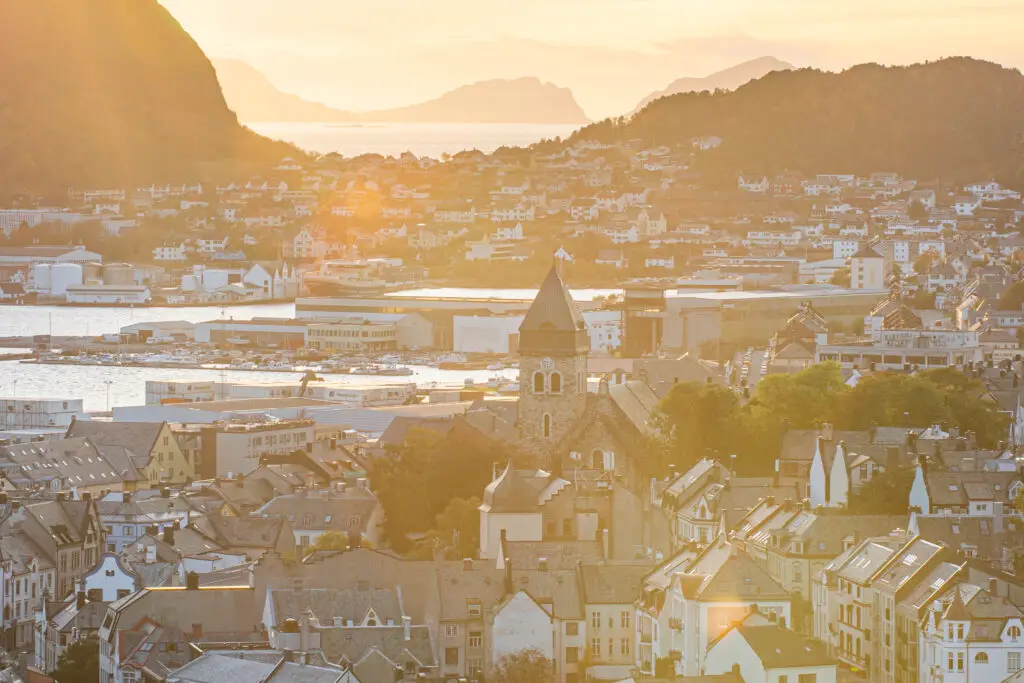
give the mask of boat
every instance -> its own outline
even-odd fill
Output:
[[[303,281],[308,291],[313,295],[329,295],[380,292],[390,288],[400,288],[413,284],[409,282],[391,282],[381,276],[381,265],[363,260],[327,260],[322,263],[318,271],[306,273],[303,277]]]
[[[414,374],[413,370],[405,366],[372,364],[364,364],[351,369],[350,374],[361,375],[390,376],[406,376]]]
[[[251,343],[247,338],[239,337],[231,337],[226,340],[229,344],[241,345],[245,345]]]
[[[486,369],[489,371],[499,371],[504,369],[506,367],[500,362],[496,362],[488,365]]]

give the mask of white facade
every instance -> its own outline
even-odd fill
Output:
[[[851,274],[850,288],[855,289],[861,289],[878,290],[884,288],[885,283],[884,260],[881,256],[877,257],[855,257],[850,260]]]
[[[98,304],[142,304],[151,301],[151,295],[148,287],[140,285],[77,285],[67,287],[65,291],[67,303]]]
[[[492,622],[491,638],[492,666],[498,663],[502,657],[515,654],[527,650],[537,650],[550,660],[555,662],[554,641],[554,619],[548,612],[524,591],[519,591],[498,608]]]
[[[134,592],[141,587],[138,582],[136,576],[123,566],[118,555],[107,552],[93,570],[82,576],[82,590],[91,596],[95,596],[94,591],[100,596],[96,599],[105,602],[113,602]]]
[[[67,427],[75,420],[85,416],[83,399],[67,399],[59,398],[51,399],[29,398],[0,398],[0,427],[8,430]]]
[[[184,243],[174,245],[166,245],[153,249],[154,260],[164,262],[179,262],[188,260]]]

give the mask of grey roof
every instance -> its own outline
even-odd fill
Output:
[[[823,643],[800,635],[779,625],[754,626],[741,625],[736,629],[757,655],[765,669],[815,667],[836,665],[837,661],[828,655],[826,647]]]
[[[583,565],[580,570],[582,582],[583,598],[585,604],[633,604],[640,594],[644,577],[649,573],[650,567],[646,565]]]
[[[584,319],[561,278],[555,265],[553,265],[525,316],[520,326],[520,341],[519,348],[521,353],[586,353],[589,349],[589,340]]]
[[[918,538],[899,550],[886,567],[875,579],[875,584],[881,587],[885,587],[894,593],[901,588],[933,557],[942,550],[940,545]]]
[[[521,474],[514,469],[511,458],[501,475],[485,488],[481,510],[497,513],[531,512],[538,508],[538,491],[524,480]]]
[[[431,667],[436,665],[430,632],[426,626],[412,626],[409,630],[409,640],[405,639],[405,629],[402,625],[371,628],[358,627],[328,628],[319,630],[321,638],[321,648],[331,661],[357,663],[372,649],[376,649],[389,660],[401,666],[408,661],[415,661],[419,666]]]
[[[603,560],[603,545],[601,541],[506,541],[504,548],[504,556],[515,568],[523,570],[539,568],[540,559],[545,559],[549,569],[574,569],[580,561],[586,565],[598,563]]]
[[[47,485],[54,480],[60,480],[61,486],[72,487],[120,486],[124,480],[113,464],[107,460],[91,442],[84,438],[66,438],[48,441],[15,444],[0,448],[0,468],[11,482],[20,487]]]
[[[298,618],[310,609],[322,625],[329,625],[336,618],[361,624],[371,609],[381,624],[401,624],[403,613],[399,590],[375,589],[371,588],[364,590],[325,588],[310,588],[299,591],[287,589],[271,589],[275,617],[279,623],[288,618]]]
[[[353,519],[358,519],[358,530],[365,532],[370,519],[379,504],[375,495],[367,489],[354,487],[342,492],[325,490],[322,495],[315,492],[302,492],[290,495],[278,496],[258,510],[258,514],[286,518],[290,526],[296,530],[331,530],[341,532],[357,528],[350,525]]]
[[[284,654],[275,654],[271,661],[263,661],[267,658],[250,658],[232,653],[208,652],[166,676],[167,683],[222,683],[229,681],[237,683],[335,683],[342,680],[346,675],[346,670],[339,667],[306,665],[284,660]]]
[[[191,525],[194,529],[227,549],[252,547],[269,549],[277,546],[284,531],[285,521],[278,518],[210,516],[193,520]]]
[[[132,451],[138,455],[148,457],[154,448],[158,437],[165,424],[161,422],[128,422],[88,420],[74,420],[68,429],[67,437],[86,437],[98,446],[120,446]]]
[[[892,547],[869,539],[851,554],[847,563],[841,567],[838,573],[842,577],[857,583],[864,584],[888,561],[896,550]]]

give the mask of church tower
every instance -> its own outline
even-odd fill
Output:
[[[553,265],[519,328],[519,383],[520,387],[517,428],[521,447],[534,454],[547,456],[578,423],[586,407],[587,357],[590,345],[585,320]]]

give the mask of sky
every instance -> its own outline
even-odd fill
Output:
[[[1024,44],[1018,33],[1024,22],[1024,0],[502,0],[160,0],[211,58],[238,58],[264,72],[280,89],[343,109],[362,110],[402,106],[429,99],[460,85],[488,79],[532,76],[571,88],[582,108],[594,119],[626,113],[643,97],[682,76],[703,76],[745,60],[770,55],[797,65],[836,70],[864,62],[902,64],[950,56],[972,56],[1024,68]]]

